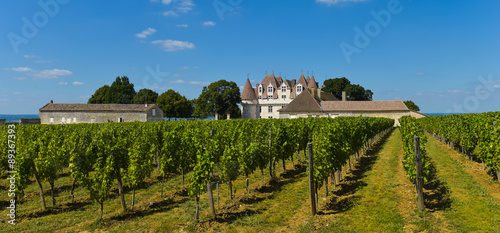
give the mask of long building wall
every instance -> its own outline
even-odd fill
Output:
[[[42,124],[57,124],[80,123],[95,123],[118,122],[130,122],[139,121],[143,122],[148,121],[159,121],[164,120],[159,116],[153,117],[152,114],[148,114],[145,112],[40,112],[39,115]]]

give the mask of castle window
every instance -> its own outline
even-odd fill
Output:
[[[302,91],[302,86],[297,86],[297,93],[301,93]]]
[[[54,123],[54,118],[52,116],[49,121],[50,123]]]
[[[286,95],[282,95],[282,99],[286,99]]]
[[[263,96],[259,95],[258,99],[262,99],[262,97]]]
[[[273,112],[273,110],[272,106],[268,106],[268,112],[271,113]]]
[[[156,116],[156,109],[152,109],[152,116]]]
[[[273,87],[271,86],[269,86],[267,91],[268,93],[269,96],[269,93],[273,93]]]
[[[259,86],[259,93],[262,93],[262,86]]]
[[[287,91],[287,87],[286,86],[282,86],[282,90],[280,91],[285,92]]]
[[[273,119],[273,117],[272,116],[268,116],[268,119]]]
[[[259,113],[262,112],[262,106],[259,106]]]

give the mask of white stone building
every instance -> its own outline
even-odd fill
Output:
[[[153,104],[55,104],[52,102],[39,109],[39,115],[41,124],[58,124],[81,123],[95,123],[118,122],[130,122],[139,121],[143,122],[150,121],[163,121],[163,112],[157,105]]]
[[[242,117],[244,119],[275,118],[280,118],[280,114],[278,111],[286,106],[302,93],[307,90],[313,90],[322,92],[324,100],[337,100],[332,94],[323,92],[318,89],[318,85],[315,80],[314,76],[305,78],[303,73],[298,80],[283,80],[280,76],[276,77],[273,75],[266,75],[262,81],[253,88],[248,78],[241,95]]]

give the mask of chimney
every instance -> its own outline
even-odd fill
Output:
[[[342,101],[346,101],[346,92],[344,91],[342,91]]]
[[[219,116],[217,112],[215,115],[215,120],[218,120],[219,118]]]
[[[230,120],[230,113],[227,113],[227,119]]]
[[[52,105],[53,101],[53,100],[51,100],[50,102]]]
[[[148,103],[146,101],[145,106],[146,107],[148,107]]]
[[[319,88],[317,88],[317,95],[320,100],[321,100],[321,89]]]

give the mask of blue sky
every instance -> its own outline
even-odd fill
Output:
[[[233,81],[242,87],[248,75],[253,85],[261,81],[266,73],[280,74],[288,79],[298,79],[302,69],[304,74],[313,74],[321,85],[326,78],[344,77],[373,91],[375,100],[413,100],[424,113],[441,112],[480,112],[500,110],[500,19],[498,15],[500,1],[490,0],[481,1],[339,0],[281,1],[249,0],[123,0],[119,1],[73,0],[8,1],[0,0],[0,54],[0,114],[37,114],[39,109],[51,100],[57,103],[84,103],[101,86],[112,83],[117,76],[127,75],[135,85],[136,91],[145,87],[160,93],[172,88],[190,99],[198,97],[204,85],[222,79]]]

